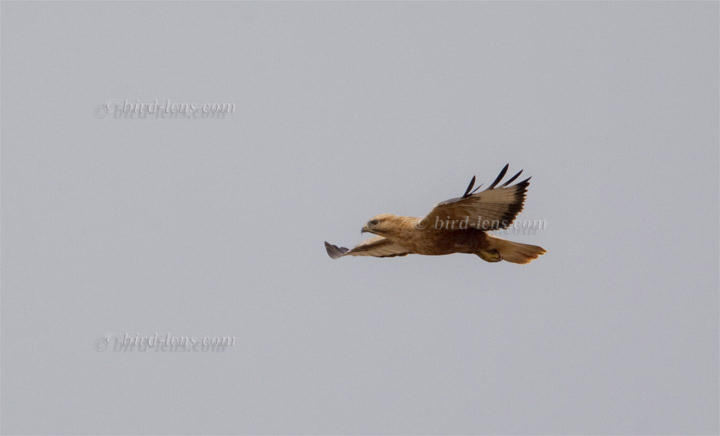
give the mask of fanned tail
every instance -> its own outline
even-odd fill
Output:
[[[546,253],[546,250],[539,246],[515,242],[502,239],[489,235],[487,235],[488,246],[486,250],[492,252],[494,249],[501,258],[497,260],[504,260],[512,263],[521,264],[526,264],[537,258],[541,255]]]

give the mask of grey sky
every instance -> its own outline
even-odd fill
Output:
[[[717,2],[268,2],[2,2],[2,432],[11,434],[716,434],[718,429],[718,6]],[[461,194],[473,173],[487,185],[506,162],[533,177],[522,219],[546,220],[546,230],[504,237],[545,247],[549,252],[530,265],[490,264],[470,255],[389,259],[327,258],[322,241],[349,246],[361,241],[360,226],[381,211],[421,216],[439,201]],[[96,352],[92,345],[107,332],[192,336],[234,336],[238,343],[224,352]],[[109,99],[235,104],[237,110],[223,119],[98,119],[95,111]]]

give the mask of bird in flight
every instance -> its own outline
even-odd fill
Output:
[[[457,253],[475,254],[487,262],[498,262],[503,260],[518,264],[527,264],[546,252],[542,247],[505,240],[489,235],[488,231],[507,229],[522,210],[530,178],[510,186],[521,174],[522,170],[500,185],[508,169],[509,163],[501,171],[493,183],[485,190],[477,192],[482,185],[473,189],[475,182],[474,175],[462,196],[438,203],[425,217],[408,217],[385,213],[375,216],[362,227],[361,233],[369,232],[377,235],[349,249],[324,242],[327,252],[332,259],[351,256],[396,257],[410,254],[433,255],[443,255]]]

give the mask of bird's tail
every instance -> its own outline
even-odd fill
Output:
[[[543,247],[504,240],[490,235],[486,235],[488,245],[486,250],[492,253],[497,253],[501,259],[497,260],[504,260],[512,263],[521,264],[526,264],[537,258],[547,252]],[[486,258],[481,255],[484,259]]]

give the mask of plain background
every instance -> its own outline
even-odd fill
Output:
[[[407,434],[713,434],[718,429],[718,6],[717,2],[271,2],[31,2],[2,3],[2,432],[8,434]],[[534,177],[522,218],[547,220],[546,230],[505,237],[544,246],[549,253],[527,266],[487,263],[474,256],[329,259],[322,241],[348,246],[361,241],[360,226],[380,212],[422,216],[437,202],[461,194],[473,173],[488,184],[506,162]],[[110,98],[235,103],[237,112],[223,119],[97,119],[93,110]],[[92,344],[107,333],[236,336],[237,344],[223,353],[95,352]]]

